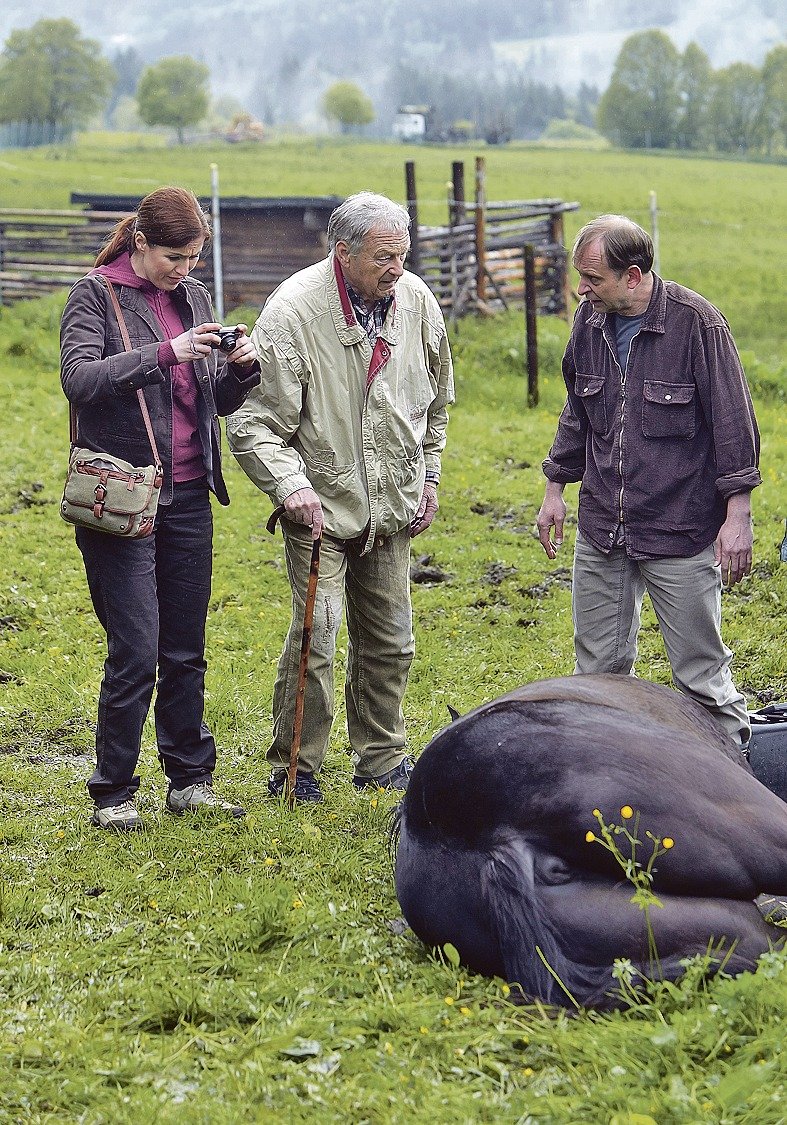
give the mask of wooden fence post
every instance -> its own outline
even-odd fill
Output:
[[[652,234],[652,239],[654,250],[654,255],[653,270],[659,275],[661,271],[660,262],[660,248],[657,197],[655,190],[650,192],[650,210]]]
[[[527,395],[527,404],[530,409],[537,406],[539,400],[538,385],[537,319],[535,279],[534,250],[532,244],[526,244],[523,249],[524,261],[526,337],[528,390]]]
[[[220,200],[219,187],[219,175],[217,163],[210,163],[211,177],[212,248],[214,277],[214,297],[215,313],[220,323],[224,322],[224,296]]]
[[[452,195],[453,201],[452,212],[449,218],[449,225],[454,226],[462,223],[466,220],[464,165],[463,161],[453,161],[452,166]]]
[[[483,157],[476,157],[475,162],[475,239],[476,261],[476,296],[479,304],[484,304],[486,295],[485,225],[486,190],[485,179],[485,161]]]
[[[570,281],[568,259],[566,250],[566,259],[564,263],[564,270],[562,292],[564,306],[563,317],[570,324],[572,319],[571,308],[571,301],[572,291]],[[550,222],[550,236],[552,243],[556,246],[564,247],[564,219],[562,211],[551,213]]]
[[[415,174],[415,163],[411,161],[406,161],[405,167],[407,209],[410,216],[410,240],[409,269],[414,273],[418,274],[420,269],[418,213]]]

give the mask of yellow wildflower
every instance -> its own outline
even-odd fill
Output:
[[[419,1029],[419,1032],[423,1035],[429,1034],[428,1033],[429,1029],[425,1026],[422,1025]]]
[[[464,1006],[459,1009],[461,1014],[467,1016],[471,1015],[471,1008]]]
[[[303,901],[299,899],[294,899],[292,904],[292,908],[295,909],[303,907]]]
[[[625,805],[621,808],[620,813],[621,817],[626,820],[631,818],[634,815],[633,810],[630,805]]]
[[[670,837],[665,837],[662,842],[662,846],[667,850],[671,849],[674,845],[674,840]]]
[[[588,831],[585,836],[586,842],[590,843],[596,841],[596,836],[592,831]]]
[[[444,999],[445,1003],[450,1006],[454,1004],[455,1002],[454,997],[450,996],[446,996]]]

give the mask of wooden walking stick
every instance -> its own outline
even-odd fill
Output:
[[[322,536],[322,532],[312,543],[312,551],[305,603],[297,684],[293,730],[286,787],[286,795],[291,809],[295,803],[295,789],[302,731],[306,682],[311,643],[312,627],[318,580]],[[284,511],[283,506],[277,508],[268,521],[267,529],[274,533],[276,523]]]

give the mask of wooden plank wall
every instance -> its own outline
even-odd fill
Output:
[[[70,285],[89,271],[99,250],[116,223],[127,212],[104,212],[85,210],[43,211],[4,209],[0,211],[0,304],[35,298]],[[222,232],[225,305],[229,308],[245,305],[260,307],[273,289],[290,274],[326,256],[327,239],[316,218],[298,209],[267,212],[264,217],[231,209],[222,215]],[[213,261],[209,246],[194,273],[213,290]]]
[[[324,258],[327,253],[327,239],[324,228],[327,224],[327,215],[320,216],[320,222],[310,220],[309,211],[294,208],[268,211],[263,218],[259,213],[249,215],[235,209],[228,209],[221,217],[223,282],[225,307],[230,309],[245,305],[258,309],[280,282],[297,271]],[[213,291],[213,259],[209,252],[200,264],[199,278]]]

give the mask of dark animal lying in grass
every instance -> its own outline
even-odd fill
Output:
[[[762,893],[787,896],[787,805],[757,781],[736,748],[702,708],[674,691],[632,677],[604,675],[545,680],[522,687],[455,720],[432,740],[419,758],[397,816],[396,890],[406,919],[419,938],[433,947],[451,943],[470,969],[518,983],[525,996],[556,1004],[612,1008],[622,1002],[613,971],[615,959],[627,959],[648,979],[677,979],[682,973],[681,959],[706,952],[724,938],[724,952],[714,954],[714,965],[731,974],[754,968],[758,956],[779,943],[785,932],[766,922],[753,901]],[[596,809],[606,825],[621,824],[621,809],[634,810],[643,868],[654,852],[646,831],[670,848],[654,862],[653,889],[660,904],[648,909],[658,960],[650,958],[646,914],[631,901],[634,890],[615,857],[587,835],[600,835]]]

